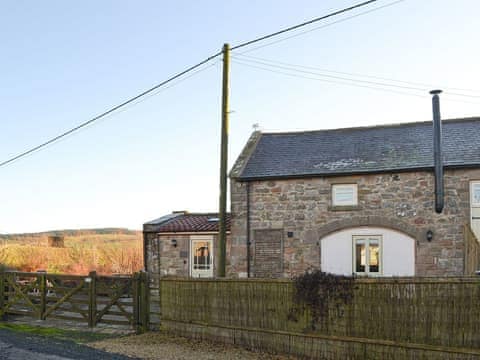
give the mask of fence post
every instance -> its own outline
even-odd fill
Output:
[[[133,274],[132,282],[133,309],[133,325],[136,332],[136,333],[140,333],[140,329],[139,324],[140,323],[139,316],[139,292],[140,294],[139,287],[139,272],[138,274],[137,272]]]
[[[87,281],[89,286],[88,289],[89,298],[88,317],[88,326],[92,328],[96,326],[97,307],[96,296],[96,277],[97,279],[96,271],[91,271],[89,274],[88,278],[85,280]]]
[[[42,271],[43,272],[38,272],[37,278],[39,283],[39,287],[40,303],[39,313],[38,315],[40,320],[45,320],[46,305],[47,291],[46,272]]]
[[[4,311],[5,303],[5,271],[3,265],[0,265],[0,321],[2,321],[6,320],[6,315]]]
[[[163,301],[162,294],[163,294],[162,289],[162,279],[160,275],[160,273],[158,273],[158,302],[159,320],[159,326],[163,325],[162,324],[162,316],[163,312],[162,299]]]
[[[141,332],[145,332],[149,330],[149,323],[150,303],[149,288],[148,277],[146,272],[142,271],[140,274],[140,299],[141,307],[140,305],[141,311]]]

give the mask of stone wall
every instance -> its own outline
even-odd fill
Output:
[[[145,245],[146,249],[145,253],[146,257],[146,270],[152,274],[159,274],[160,276],[189,277],[190,267],[190,234],[164,234],[148,233],[144,232]],[[213,235],[214,267],[214,274],[216,273],[217,263],[217,251],[218,235]],[[174,238],[176,241],[176,247],[171,243]],[[203,235],[200,231],[197,235]],[[229,242],[229,236],[227,236],[227,242]]]
[[[377,174],[358,176],[319,177],[313,178],[250,182],[250,216],[252,267],[253,272],[255,267],[254,240],[255,230],[266,229],[280,229],[284,232],[283,240],[284,276],[288,277],[301,273],[311,267],[320,267],[319,244],[323,237],[338,230],[359,226],[373,226],[390,228],[405,233],[416,240],[416,259],[415,274],[420,276],[459,275],[464,273],[464,225],[469,223],[469,180],[480,180],[480,170],[445,170],[445,207],[442,215],[434,212],[434,177],[432,172],[408,172]],[[243,276],[247,270],[246,249],[247,233],[247,183],[231,180],[232,238],[227,247],[228,270],[229,276]],[[339,208],[332,207],[331,198],[331,185],[340,183],[358,183],[358,206]],[[425,235],[428,230],[432,230],[434,234],[433,240],[428,242]]]
[[[144,228],[146,227],[144,224],[143,237],[143,244],[144,266],[144,270],[150,273],[157,274],[159,273],[159,252],[158,245],[157,236],[156,232],[152,232]]]
[[[161,276],[173,276],[188,277],[189,273],[190,235],[159,235],[158,238],[160,255],[159,258],[159,268]],[[171,244],[173,239],[177,241],[177,245],[176,247]]]

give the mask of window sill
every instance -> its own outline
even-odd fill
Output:
[[[344,205],[340,206],[331,206],[327,209],[330,211],[350,211],[361,210],[361,207],[358,205]]]
[[[364,278],[362,279],[369,278],[376,278],[383,277],[383,274],[379,273],[368,273],[354,272],[353,275],[354,277],[359,278]]]

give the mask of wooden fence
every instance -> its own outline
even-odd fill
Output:
[[[274,352],[287,353],[309,358],[332,359],[469,359],[480,359],[480,277],[444,278],[399,278],[355,279],[352,301],[343,306],[330,306],[312,330],[312,315],[310,310],[298,305],[294,299],[294,282],[286,280],[169,279],[148,277],[144,272],[125,277],[100,276],[93,272],[86,276],[75,276],[40,273],[0,272],[0,316],[19,314],[41,319],[56,318],[79,322],[92,327],[98,324],[116,324],[133,326],[139,332],[160,327],[181,335],[198,338],[216,340]]]
[[[470,225],[465,225],[464,232],[465,241],[464,273],[466,275],[470,275],[475,274],[475,272],[480,270],[480,244],[474,233],[472,231]]]
[[[139,331],[145,331],[148,327],[148,289],[146,273],[137,273],[132,276],[101,276],[93,272],[86,276],[51,274],[43,272],[32,273],[11,271],[0,271],[0,318],[5,319],[9,314],[27,316],[43,320],[54,318],[77,322],[93,327],[99,324],[108,324],[133,326]]]
[[[244,345],[249,347],[294,354],[312,358],[331,359],[349,358],[354,359],[417,359],[480,359],[480,278],[467,277],[463,278],[410,278],[356,279],[353,300],[346,306],[329,308],[326,316],[316,324],[316,331],[311,330],[311,312],[307,309],[300,309],[293,299],[294,287],[292,281],[258,280],[235,280],[161,279],[157,290],[162,326],[178,334],[201,338],[206,338]]]

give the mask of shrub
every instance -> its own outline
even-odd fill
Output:
[[[352,301],[354,293],[354,279],[350,277],[326,273],[319,270],[309,270],[303,274],[293,278],[295,291],[294,296],[294,301],[298,307],[290,311],[289,318],[295,320],[295,314],[302,310],[309,309],[311,313],[311,321],[310,325],[312,331],[316,329],[318,323],[327,325],[326,320],[330,310],[335,310],[337,316],[343,316],[342,307]]]

